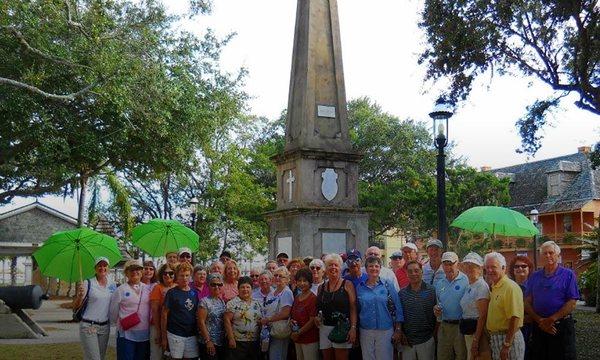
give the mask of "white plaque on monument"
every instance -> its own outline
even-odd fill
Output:
[[[329,201],[333,200],[336,196],[338,191],[338,187],[337,180],[338,176],[334,169],[328,167],[321,175],[322,179],[322,183],[321,188],[323,196]]]
[[[317,105],[317,116],[319,117],[332,118],[336,118],[336,110],[335,106],[323,105]]]
[[[283,252],[287,254],[288,254],[288,256],[292,257],[292,238],[291,236],[288,236],[284,237],[278,237],[277,240],[277,249],[276,254]]]
[[[338,254],[346,252],[346,232],[322,232],[322,253],[325,254],[335,253]]]

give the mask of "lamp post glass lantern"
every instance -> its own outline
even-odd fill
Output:
[[[535,208],[530,211],[530,219],[533,225],[539,230],[539,211]],[[537,262],[538,240],[538,235],[534,235],[533,244],[534,271],[537,270]]]
[[[437,160],[437,204],[438,226],[438,237],[446,250],[447,246],[446,206],[445,189],[445,155],[444,150],[448,143],[448,121],[453,114],[454,104],[449,101],[441,97],[436,102],[433,110],[429,115],[433,121],[433,132],[434,146],[438,149]]]

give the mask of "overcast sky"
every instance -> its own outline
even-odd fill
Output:
[[[380,104],[385,111],[403,119],[410,118],[430,124],[429,114],[435,100],[446,84],[424,83],[424,67],[417,65],[418,54],[424,49],[425,38],[418,25],[423,0],[338,0],[347,99],[368,96]],[[182,28],[201,34],[208,27],[213,28],[219,36],[236,31],[236,36],[224,50],[222,58],[222,67],[232,72],[244,66],[249,72],[245,88],[252,97],[249,103],[250,113],[275,119],[287,105],[296,6],[297,0],[214,0],[213,14],[182,23]],[[478,168],[485,165],[500,167],[529,161],[526,156],[514,153],[521,143],[514,122],[523,114],[527,105],[537,98],[550,95],[549,89],[535,80],[496,75],[479,79],[469,100],[459,107],[449,126],[449,139],[455,143],[455,152],[466,159],[470,165]],[[600,139],[600,117],[578,109],[572,103],[576,97],[564,101],[565,107],[552,118],[552,127],[545,128],[543,147],[532,161],[576,152],[578,146],[591,145]],[[47,199],[47,203],[72,214],[76,213],[73,200],[63,204],[61,199]],[[189,4],[187,0],[165,0],[172,12],[179,12]],[[15,205],[32,201],[23,199]]]

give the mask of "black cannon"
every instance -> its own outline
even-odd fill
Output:
[[[40,308],[43,299],[47,301],[48,297],[39,285],[29,285],[27,286],[18,286],[0,287],[0,299],[14,311],[21,309],[36,309]]]

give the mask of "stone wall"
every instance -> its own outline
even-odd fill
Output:
[[[18,242],[35,243],[39,244],[46,240],[49,236],[58,231],[68,230],[76,228],[76,225],[36,208],[31,209],[31,210],[0,220],[0,242]]]

